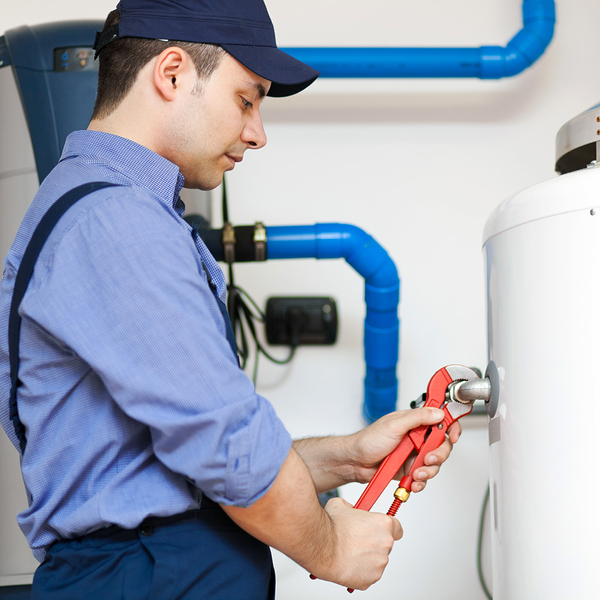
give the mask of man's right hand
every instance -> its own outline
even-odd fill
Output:
[[[327,560],[328,564],[316,565],[310,570],[316,577],[336,582],[350,588],[364,590],[380,579],[389,561],[389,555],[395,542],[402,538],[403,532],[400,522],[396,518],[378,513],[373,513],[354,509],[351,504],[340,498],[333,498],[327,503],[325,510],[329,517],[334,528],[335,550],[331,562]]]
[[[231,518],[250,534],[287,555],[318,578],[356,589],[364,590],[380,579],[386,566],[393,543],[402,537],[402,529],[397,519],[386,515],[357,510],[344,500],[336,498],[329,501],[325,510],[319,504],[312,479],[307,467],[295,450],[291,449],[274,483],[265,495],[247,508],[223,505],[223,508]]]

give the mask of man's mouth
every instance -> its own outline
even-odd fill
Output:
[[[232,168],[236,165],[234,164],[240,162],[243,160],[243,156],[234,155],[226,154],[225,156],[231,160],[232,162]]]

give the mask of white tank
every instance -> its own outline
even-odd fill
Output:
[[[598,600],[600,596],[599,558],[600,522],[600,475],[598,450],[600,413],[600,167],[593,167],[565,174],[515,194],[497,208],[487,222],[483,236],[487,271],[489,358],[497,369],[497,407],[490,406],[490,503],[494,600]]]

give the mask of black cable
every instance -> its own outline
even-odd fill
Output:
[[[477,554],[477,565],[479,580],[484,592],[489,600],[494,600],[485,582],[482,565],[482,546],[485,514],[489,500],[490,492],[490,488],[488,486],[481,511],[480,517]]]
[[[224,175],[222,183],[222,214],[223,226],[229,223],[228,206],[226,180]],[[233,263],[228,263],[229,281],[228,290],[229,286],[234,287],[235,286],[233,276]],[[228,311],[230,315],[230,319],[233,319],[232,312],[229,308],[229,299],[228,301]]]
[[[293,359],[298,342],[301,323],[299,319],[290,324],[290,353],[286,359],[277,359],[270,355],[258,339],[255,322],[264,324],[266,319],[264,314],[247,292],[235,284],[233,268],[233,263],[228,263],[227,308],[230,318],[242,369],[245,369],[250,353],[250,349],[248,341],[248,336],[254,340],[255,352],[255,360],[253,372],[253,381],[256,385],[259,357],[261,353],[273,363],[283,365],[288,363]],[[222,212],[224,225],[229,222],[226,182],[224,176],[222,186]]]
[[[227,191],[226,186],[226,180],[224,175],[222,183],[222,218],[224,224],[229,222],[228,211]]]

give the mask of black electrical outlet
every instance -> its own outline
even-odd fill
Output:
[[[335,300],[327,297],[273,297],[268,300],[266,310],[266,334],[268,343],[274,345],[329,345],[335,343],[337,332],[337,312]]]

